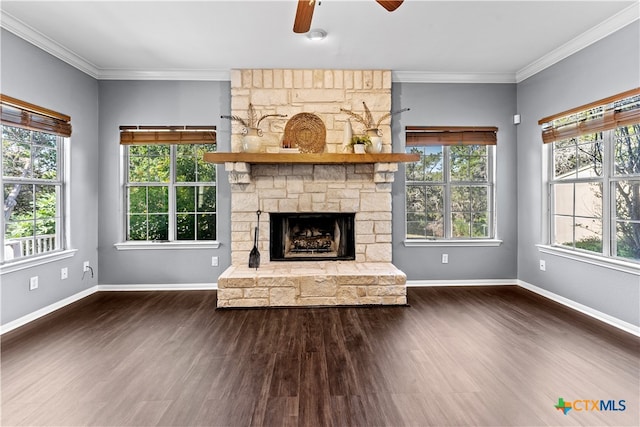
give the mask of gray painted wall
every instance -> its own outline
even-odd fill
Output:
[[[516,84],[435,84],[397,83],[392,86],[392,109],[409,108],[411,110],[394,117],[392,127],[394,138],[394,151],[404,152],[405,126],[497,126],[499,130],[496,154],[496,192],[497,238],[504,240],[499,247],[456,247],[448,246],[404,247],[405,227],[404,166],[401,165],[393,186],[393,263],[407,274],[408,280],[436,280],[515,279],[517,275],[516,265],[517,235],[516,151],[516,126],[512,124],[516,108]],[[444,252],[449,255],[449,264],[441,264],[441,256]]]
[[[230,193],[227,175],[223,165],[218,166],[218,240],[221,246],[217,249],[132,250],[119,251],[113,245],[123,241],[124,227],[121,160],[121,149],[119,145],[119,125],[217,125],[218,151],[230,151],[230,121],[220,119],[220,114],[230,114],[230,82],[170,81],[99,81],[100,129],[99,163],[100,169],[99,207],[101,218],[98,230],[100,259],[99,264],[101,284],[212,284],[217,282],[217,278],[230,264],[230,223],[228,214],[230,210]],[[219,256],[219,267],[211,267],[211,256]]]
[[[0,91],[4,94],[69,115],[72,120],[72,135],[70,139],[70,173],[67,178],[71,209],[69,211],[71,248],[78,250],[73,257],[27,269],[1,275],[1,323],[5,324],[92,287],[97,284],[97,275],[92,279],[88,274],[82,279],[82,264],[86,259],[95,267],[98,263],[98,107],[98,82],[92,78],[6,31],[1,31],[1,63],[0,67],[1,85]],[[29,278],[33,276],[39,276],[39,289],[29,292]],[[61,267],[68,267],[69,277],[65,280],[60,280]]]
[[[540,127],[537,123],[539,119],[640,86],[640,25],[637,21],[625,28],[518,84],[518,111],[522,117],[522,123],[518,128],[518,155],[517,159],[518,197],[518,277],[524,281],[632,324],[640,326],[640,276],[621,272],[539,252],[536,244],[543,243],[543,187],[542,183],[543,153]],[[546,272],[539,271],[539,259],[546,260]]]

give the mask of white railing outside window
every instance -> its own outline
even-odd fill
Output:
[[[56,237],[54,233],[50,235],[43,235],[34,237],[18,238],[5,240],[4,249],[4,258],[6,261],[14,259],[32,256],[52,251],[56,249]]]

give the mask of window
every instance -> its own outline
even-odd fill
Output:
[[[123,127],[121,131],[121,143],[125,145],[126,166],[125,175],[125,201],[126,221],[125,240],[130,241],[146,241],[161,242],[184,241],[216,241],[216,169],[215,164],[204,162],[204,152],[215,151],[215,127],[171,127],[163,128]]]
[[[408,240],[489,239],[495,237],[494,214],[494,150],[497,128],[437,128],[407,127],[407,153],[420,153],[420,160],[406,165],[406,236]]]
[[[551,244],[569,249],[588,252],[629,261],[640,261],[640,89],[628,93],[563,114],[559,117],[540,120],[543,127],[543,141],[551,143],[548,187],[550,202],[549,224]]]
[[[2,157],[2,186],[4,206],[1,223],[3,231],[1,235],[3,251],[0,255],[2,263],[26,259],[65,249],[66,237],[64,233],[64,179],[63,156],[64,140],[71,134],[70,117],[2,95],[1,99]]]

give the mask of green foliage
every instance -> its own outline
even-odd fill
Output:
[[[488,174],[488,151],[486,146],[479,145],[446,146],[422,146],[410,147],[410,152],[420,154],[420,160],[406,165],[406,207],[407,237],[427,239],[434,238],[445,238],[445,192],[448,191],[451,231],[451,238],[466,238],[489,237],[490,230],[488,201],[489,197]],[[444,172],[444,154],[448,154],[447,162],[450,170],[448,178]]]
[[[59,215],[57,210],[58,172],[59,137],[54,135],[10,126],[2,126],[2,156],[3,178],[6,182],[3,187],[3,193],[5,224],[5,239],[32,237],[56,234],[57,219]],[[36,184],[33,180],[40,180]]]
[[[576,248],[585,250],[598,253],[602,253],[603,248],[602,239],[598,237],[591,237],[587,238],[584,238],[576,242]],[[567,246],[571,246],[570,242]]]
[[[617,250],[617,254],[619,257],[638,260],[640,257],[640,251],[638,246],[631,246],[628,239],[622,239],[618,241]]]
[[[168,145],[138,145],[129,146],[129,182],[169,182],[170,178],[170,153]]]
[[[487,163],[488,161],[486,147],[481,145],[465,145],[461,146],[450,146],[450,159],[451,181],[486,181],[488,177],[487,172]]]
[[[45,235],[55,234],[56,230],[57,203],[56,198],[55,187],[40,185],[36,186],[29,185],[27,186],[23,185],[16,207],[11,216],[10,220],[6,222],[6,227],[5,238],[9,239]],[[35,187],[35,207],[33,202],[34,188]],[[31,187],[26,189],[23,187]]]
[[[367,135],[353,135],[351,139],[349,146],[352,146],[358,144],[362,144],[366,146],[370,146],[373,144],[372,143],[369,136]]]
[[[214,145],[175,145],[175,165],[172,171],[170,146],[129,146],[129,181],[132,185],[128,186],[128,240],[171,240],[169,233],[169,221],[175,221],[176,240],[211,240],[216,238],[216,172],[215,165],[204,161],[204,152],[216,150]],[[169,198],[174,197],[176,215],[175,219],[170,219]],[[173,173],[175,180],[170,181]]]
[[[169,237],[169,233],[168,214],[143,214],[141,215],[133,214],[129,216],[128,240],[166,241]]]

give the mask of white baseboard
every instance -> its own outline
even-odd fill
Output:
[[[195,283],[191,284],[104,284],[98,285],[98,291],[174,291],[197,290],[217,290],[217,283]]]
[[[70,296],[45,307],[8,323],[0,326],[0,335],[4,334],[17,328],[25,325],[37,319],[46,315],[93,294],[98,291],[98,286],[94,286]]]
[[[636,336],[640,337],[640,327],[624,321],[584,305],[546,290],[521,280],[516,280],[518,285],[537,294],[552,300],[596,319]]]
[[[483,279],[479,280],[407,280],[407,287],[418,287],[463,286],[488,286],[501,285],[499,286],[508,285],[518,285],[518,281],[515,279]]]

